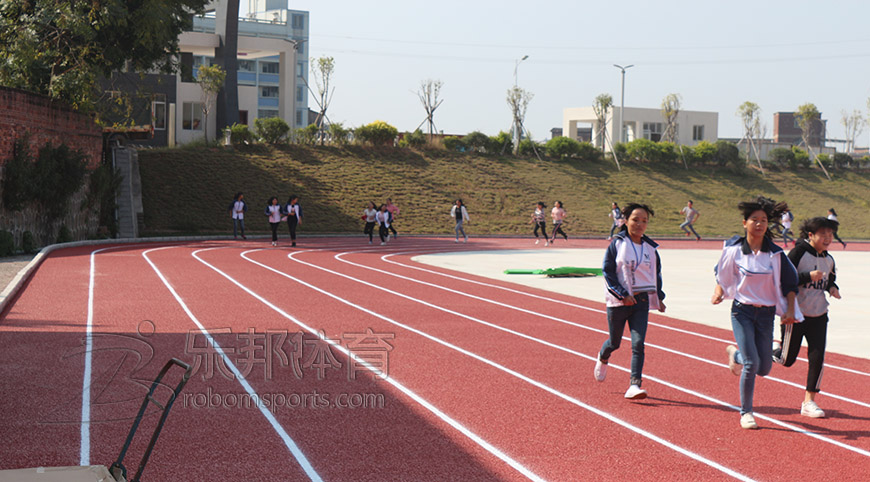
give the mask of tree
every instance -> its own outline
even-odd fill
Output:
[[[662,100],[661,112],[666,124],[664,132],[661,139],[666,142],[677,143],[677,117],[679,113],[681,105],[681,96],[678,94],[669,94]]]
[[[810,138],[813,133],[813,126],[820,117],[820,113],[815,105],[811,103],[807,103],[798,107],[795,117],[801,130],[801,135],[803,143],[811,157],[815,157],[816,162],[823,171],[827,179],[831,179],[824,165],[818,159],[812,151],[810,143]]]
[[[238,53],[238,32],[239,0],[230,0],[216,4],[220,10],[225,8],[225,12],[218,12],[217,18],[223,17],[225,21],[221,24],[216,25],[216,31],[220,39],[220,44],[215,50],[215,59],[216,65],[221,66],[226,73],[226,79],[217,95],[216,119],[218,131],[224,128],[232,126],[238,122],[238,86],[237,81],[238,63],[237,59]]]
[[[421,82],[421,88],[417,93],[418,97],[423,105],[426,112],[426,118],[418,127],[422,126],[424,123],[428,123],[428,139],[431,144],[436,128],[434,122],[434,112],[444,100],[438,98],[443,85],[443,81],[428,79]]]
[[[316,93],[312,92],[316,96],[315,100],[320,110],[316,118],[315,123],[318,127],[321,145],[323,146],[325,129],[324,128],[328,120],[326,114],[329,105],[334,91],[334,87],[330,88],[330,83],[334,70],[335,65],[333,57],[320,57],[314,61],[312,71],[317,89]]]
[[[854,152],[856,138],[860,135],[866,125],[867,121],[864,117],[863,113],[860,110],[856,109],[850,114],[844,110],[842,111],[841,124],[845,127],[846,147],[846,152]]]
[[[745,101],[738,109],[737,114],[740,116],[743,123],[744,135],[740,142],[748,141],[747,156],[748,159],[754,153],[760,169],[763,174],[765,172],[761,162],[759,149],[759,145],[763,136],[762,132],[764,128],[762,126],[760,118],[761,109],[758,105],[749,101]]]
[[[219,91],[223,88],[226,77],[226,72],[218,65],[209,66],[201,65],[198,70],[197,81],[202,90],[203,109],[203,118],[205,139],[208,143],[208,117]]]
[[[508,89],[506,100],[512,112],[512,116],[516,141],[514,144],[514,155],[518,155],[519,151],[519,141],[523,128],[523,122],[529,104],[534,95],[530,92],[516,86]]]
[[[607,116],[613,104],[612,95],[601,93],[594,99],[592,107],[600,127],[599,132],[596,137],[603,153],[605,150],[605,143],[607,139],[607,133],[606,128]]]
[[[0,73],[0,84],[24,89],[64,101],[76,109],[91,110],[96,104],[98,77],[110,77],[111,72],[126,69],[138,72],[160,71],[173,72],[177,68],[179,34],[192,26],[192,13],[201,13],[208,0],[151,0],[147,2],[129,2],[124,0],[79,1],[73,0],[0,1]]]

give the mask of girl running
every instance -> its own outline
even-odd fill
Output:
[[[465,242],[467,243],[468,237],[464,231],[463,226],[463,221],[470,221],[466,208],[461,199],[457,199],[454,204],[451,210],[451,215],[455,221],[455,230],[456,242],[459,243],[459,234],[462,233]]]
[[[561,227],[565,218],[567,214],[564,209],[561,201],[556,201],[552,210],[551,211],[551,217],[553,220],[554,225],[553,227],[552,238],[549,243],[554,243],[557,234],[561,234],[567,242],[568,237],[566,233],[562,231]]]
[[[367,234],[369,238],[369,244],[373,244],[373,233],[374,227],[377,221],[376,218],[378,212],[373,202],[369,202],[367,206],[364,210],[362,216],[363,220],[365,221],[364,234]]]
[[[611,240],[615,231],[618,232],[624,223],[624,218],[620,209],[616,202],[612,202],[611,211],[608,216],[612,219],[612,226],[609,235],[607,239]]]
[[[777,221],[788,205],[760,196],[755,201],[742,202],[737,206],[744,218],[745,237],[736,236],[725,242],[722,254],[715,270],[716,284],[711,302],[715,305],[722,302],[725,298],[733,299],[731,310],[731,322],[737,346],[729,345],[726,349],[730,369],[734,375],[740,376],[741,427],[745,429],[758,429],[753,413],[754,388],[756,375],[765,376],[770,372],[772,364],[772,347],[774,316],[780,315],[782,325],[804,320],[795,302],[798,286],[798,275],[794,267],[782,249],[772,241],[771,220]]]
[[[278,202],[278,198],[274,196],[268,202],[265,210],[265,214],[268,218],[272,233],[272,246],[277,246],[277,230],[282,220],[282,209]]]
[[[831,220],[837,223],[837,227],[833,231],[833,236],[836,240],[842,244],[844,249],[846,248],[846,244],[838,235],[838,231],[839,223],[838,218],[836,212],[833,207],[828,210],[827,219]]]
[[[380,245],[384,246],[389,239],[390,230],[389,232],[390,214],[386,205],[381,205],[376,215],[376,221],[379,226],[379,236],[381,240]]]
[[[647,398],[647,392],[641,388],[644,359],[644,346],[650,308],[665,312],[664,295],[662,288],[661,265],[656,243],[644,234],[653,211],[646,205],[631,203],[621,212],[628,221],[614,238],[606,251],[603,266],[606,288],[607,317],[609,333],[600,350],[594,371],[594,378],[601,383],[605,380],[607,367],[611,354],[620,347],[626,322],[631,332],[631,372],[630,385],[624,397],[628,399],[637,400]]]
[[[535,223],[534,234],[536,240],[535,244],[539,244],[539,230],[542,232],[545,243],[545,247],[549,245],[548,236],[546,229],[546,223],[545,204],[542,202],[538,202],[534,211],[531,216],[531,223]]]

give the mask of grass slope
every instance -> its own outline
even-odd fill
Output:
[[[351,147],[344,148],[291,146],[276,148],[258,146],[242,149],[164,149],[139,151],[146,234],[193,233],[230,233],[233,225],[227,208],[237,190],[245,193],[249,208],[245,224],[249,231],[269,231],[263,211],[266,201],[274,194],[283,204],[292,192],[299,196],[305,215],[300,233],[362,232],[360,216],[368,200],[381,204],[389,196],[402,210],[395,223],[399,232],[421,234],[452,233],[453,224],[449,214],[453,200],[460,196],[467,205],[472,222],[466,229],[470,234],[529,234],[532,226],[527,224],[535,202],[544,201],[550,208],[555,200],[563,201],[569,216],[564,229],[572,236],[603,236],[610,230],[609,205],[614,199],[621,205],[635,201],[649,204],[656,212],[648,231],[651,236],[677,236],[683,217],[677,213],[690,198],[702,214],[695,227],[703,237],[729,236],[741,230],[736,203],[760,194],[789,202],[797,221],[813,216],[824,216],[828,207],[835,207],[843,224],[840,237],[870,239],[870,173],[836,171],[828,182],[819,171],[771,172],[764,176],[750,170],[741,173],[713,167],[694,167],[687,170],[679,165],[625,164],[620,172],[610,162],[549,161],[406,149]]]

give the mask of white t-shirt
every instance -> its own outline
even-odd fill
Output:
[[[785,229],[790,229],[792,225],[792,221],[791,216],[789,212],[784,212],[782,215],[781,219],[781,223]]]

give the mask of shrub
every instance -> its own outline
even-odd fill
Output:
[[[345,128],[342,123],[333,123],[329,125],[328,133],[331,140],[334,144],[339,145],[344,145],[348,144],[350,137],[351,133],[350,129]]]
[[[8,231],[4,230],[0,230],[0,257],[9,256],[14,254],[14,239],[12,233]]]
[[[838,168],[842,168],[851,166],[853,162],[853,158],[849,155],[844,153],[836,152],[833,157],[834,166]]]
[[[355,131],[355,137],[362,142],[374,145],[392,145],[398,134],[398,130],[391,125],[383,121],[376,121],[366,125],[358,127]]]
[[[675,144],[671,142],[660,142],[656,144],[656,157],[655,161],[665,163],[674,162],[681,158],[677,148]]]
[[[577,157],[585,161],[599,161],[603,159],[603,154],[600,149],[597,148],[592,144],[588,142],[578,142],[578,148]]]
[[[442,141],[444,148],[449,151],[465,151],[465,146],[463,140],[458,137],[454,136],[446,136]]]
[[[87,163],[85,155],[79,151],[71,149],[66,144],[61,144],[55,147],[47,143],[39,151],[37,160],[33,166],[32,176],[33,198],[43,206],[47,215],[51,218],[56,219],[65,215],[69,199],[82,187],[87,173]]]
[[[56,243],[65,243],[73,241],[72,235],[70,231],[65,224],[60,227],[57,238]]]
[[[786,148],[775,148],[770,151],[768,155],[769,160],[777,164],[782,167],[786,167],[791,165],[794,161],[794,153],[792,149]]]
[[[290,126],[281,117],[271,117],[269,118],[259,118],[255,119],[255,128],[260,139],[269,144],[277,144],[285,138],[290,131]]]
[[[498,135],[490,137],[487,147],[487,152],[494,153],[511,152],[513,148],[513,140],[511,134],[501,130]]]
[[[31,231],[25,231],[22,235],[22,242],[21,247],[25,254],[30,254],[35,253],[38,249],[36,244],[35,239]]]
[[[804,150],[796,146],[792,146],[792,150],[794,154],[793,160],[789,165],[789,169],[810,168],[811,162],[808,153]]]
[[[713,144],[707,141],[701,141],[693,147],[691,157],[695,163],[708,164],[714,162],[717,152],[717,147]]]
[[[489,141],[489,137],[482,133],[483,132],[475,131],[470,133],[463,137],[463,142],[466,147],[471,150],[477,152],[486,152]]]
[[[530,139],[522,139],[519,144],[519,155],[529,156],[534,155],[536,150],[540,153],[545,150],[544,146],[535,142]]]
[[[417,148],[424,146],[427,142],[427,136],[419,129],[418,129],[411,133],[407,133],[404,137],[404,139],[409,146]]]
[[[295,143],[303,145],[312,145],[316,144],[318,138],[319,130],[316,124],[308,124],[310,125],[297,129],[295,132]]]
[[[235,123],[230,128],[230,141],[233,146],[248,145],[254,143],[254,134],[249,129],[247,125]]]
[[[717,164],[721,166],[729,166],[739,169],[745,166],[745,161],[741,158],[739,150],[736,144],[722,140],[715,142],[716,154],[714,159]]]
[[[545,146],[548,154],[552,156],[559,157],[560,159],[578,156],[580,149],[580,143],[574,139],[567,137],[561,136],[550,139],[546,142]]]
[[[2,201],[6,209],[10,211],[18,211],[30,200],[33,189],[32,182],[33,160],[29,150],[29,135],[25,135],[14,141],[12,158],[6,163],[4,172]]]
[[[833,159],[829,154],[821,153],[817,156],[817,160],[823,165],[827,168],[833,167],[832,166]]]
[[[636,161],[656,161],[659,155],[659,150],[655,142],[647,139],[636,139],[625,144],[626,157]]]

